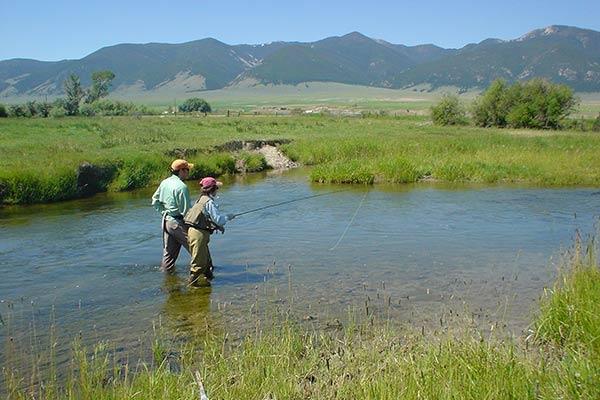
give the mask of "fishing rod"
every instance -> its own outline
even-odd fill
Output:
[[[234,214],[235,217],[271,208],[291,203],[309,199],[333,194],[348,191],[351,189],[343,189],[341,190],[334,191],[307,196],[286,201],[265,206],[253,209],[238,213]]]

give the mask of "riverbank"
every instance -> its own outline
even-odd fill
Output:
[[[174,116],[170,117],[112,117],[41,119],[0,119],[0,147],[3,156],[0,162],[0,204],[41,203],[83,197],[96,192],[130,190],[155,184],[168,175],[167,167],[173,158],[185,157],[198,166],[192,173],[192,179],[207,175],[236,174],[236,161],[247,158],[245,164],[258,171],[266,165],[260,156],[232,152],[218,147],[230,141],[251,140],[292,140],[280,147],[293,161],[315,166],[310,177],[315,182],[372,184],[377,182],[400,183],[426,181],[465,182],[519,182],[545,186],[568,185],[594,186],[600,184],[600,136],[593,133],[447,127],[432,126],[426,117],[413,116],[393,117],[266,116],[212,117]],[[81,166],[92,165],[89,183],[81,179]]]
[[[454,322],[442,321],[437,329],[395,328],[368,318],[318,331],[302,329],[284,318],[270,326],[259,326],[240,341],[218,334],[210,335],[199,342],[175,347],[171,341],[157,335],[152,345],[153,361],[136,365],[111,359],[108,344],[100,344],[92,353],[75,345],[66,382],[62,384],[51,364],[45,371],[3,367],[9,399],[37,398],[42,399],[125,399],[137,397],[149,399],[197,399],[201,381],[210,399],[282,399],[286,398],[351,399],[420,399],[443,398],[486,399],[568,399],[599,398],[600,388],[597,384],[600,374],[600,316],[596,311],[600,296],[600,274],[593,244],[586,247],[576,242],[553,288],[547,290],[541,300],[540,309],[527,336],[512,339],[501,331],[501,326],[479,327],[467,316]],[[23,389],[27,384],[38,380],[44,383]]]

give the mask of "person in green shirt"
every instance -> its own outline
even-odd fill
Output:
[[[163,180],[152,197],[152,205],[162,216],[163,252],[161,267],[163,271],[171,273],[175,271],[175,263],[180,252],[182,246],[189,252],[187,228],[183,221],[183,217],[192,206],[189,191],[184,181],[189,176],[189,172],[193,165],[185,160],[177,159],[171,163],[171,169],[172,175],[168,178]]]

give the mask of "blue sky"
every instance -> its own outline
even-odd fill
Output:
[[[459,47],[491,37],[506,39],[515,38],[533,29],[555,24],[576,26],[600,31],[600,0],[532,1],[527,0],[494,2],[457,0],[453,1],[297,1],[257,1],[253,2],[231,1],[149,1],[105,0],[101,2],[56,0],[48,1],[36,1],[0,0],[0,60],[12,58],[31,58],[43,60],[56,60],[68,58],[80,58],[102,47],[119,43],[138,43],[155,42],[178,43],[212,36],[228,44],[261,43],[279,40],[312,41],[357,31],[371,37],[408,45],[431,43],[444,47]]]

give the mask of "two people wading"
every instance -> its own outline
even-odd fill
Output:
[[[234,214],[224,215],[219,212],[218,207],[214,201],[218,188],[223,184],[212,177],[203,178],[200,182],[202,193],[194,205],[191,201],[188,189],[184,181],[189,175],[189,170],[194,166],[185,160],[177,159],[171,165],[172,176],[162,181],[152,198],[152,205],[162,216],[163,254],[161,265],[163,272],[175,273],[175,264],[181,248],[184,247],[191,255],[189,284],[193,286],[209,286],[213,275],[212,271],[213,267],[208,245],[212,233],[217,230],[224,233],[224,225],[236,216]]]

